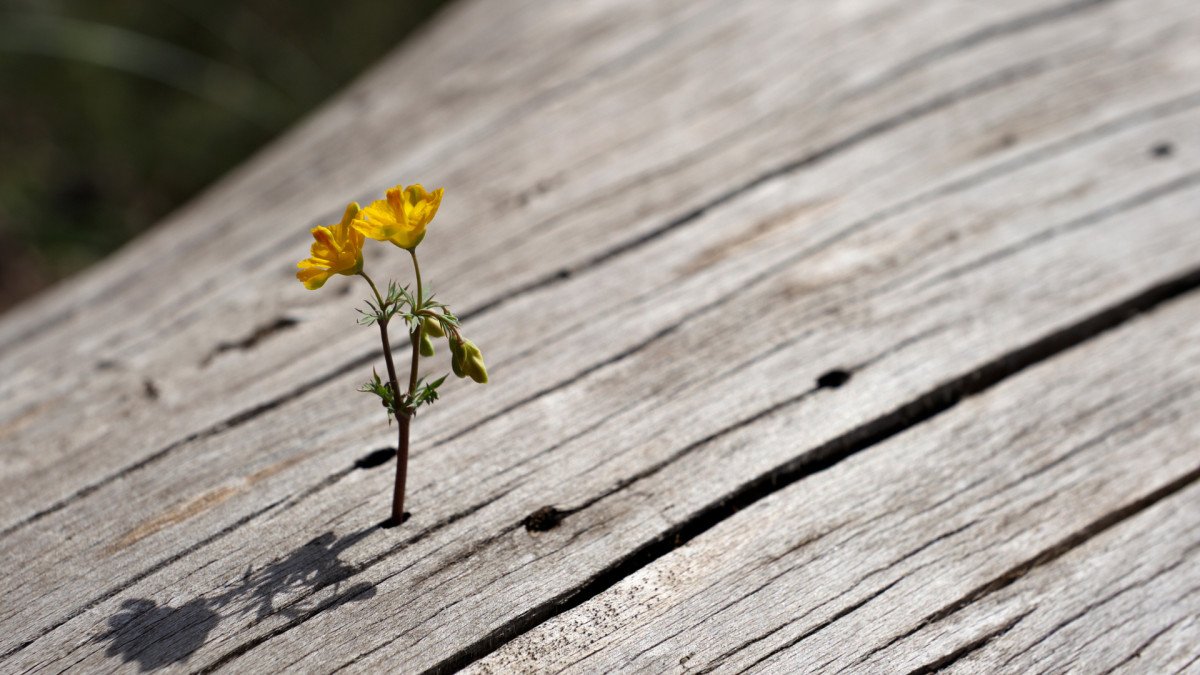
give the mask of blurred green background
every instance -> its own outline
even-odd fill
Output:
[[[239,162],[381,57],[434,13],[446,0],[299,2],[276,0],[0,0],[0,233],[0,313],[54,282],[105,256]]]

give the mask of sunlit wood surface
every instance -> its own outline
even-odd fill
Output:
[[[0,671],[401,672],[675,672],[1200,672],[1200,4],[1186,0],[748,2],[596,0],[569,3],[461,0],[419,35],[258,156],[111,259],[0,319]],[[349,199],[368,200],[392,184],[419,181],[448,193],[421,251],[427,278],[484,349],[493,381],[484,388],[454,382],[415,425],[407,523],[384,530],[393,476],[384,449],[394,438],[377,403],[354,391],[380,361],[376,333],[353,323],[366,287],[341,276],[313,294],[292,277],[314,224],[335,221]],[[376,246],[367,259],[376,276],[407,276],[404,257]]]

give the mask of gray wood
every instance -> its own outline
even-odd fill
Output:
[[[1200,298],[1191,297],[1035,367],[925,423],[756,503],[577,608],[542,624],[476,664],[472,672],[742,672],[911,672],[948,667],[957,672],[1106,672],[1115,667],[1137,672],[1174,672],[1196,657],[1200,628],[1200,425],[1184,422],[1200,406]]]
[[[0,321],[0,563],[11,572],[0,581],[0,667],[6,670],[156,666],[244,669],[423,668],[463,662],[554,614],[563,603],[740,490],[879,424],[908,402],[931,406],[954,380],[1039,356],[1021,350],[1058,332],[1083,341],[1105,321],[1196,285],[1200,160],[1198,9],[1186,2],[855,3],[830,12],[807,3],[529,3],[464,1],[305,123],[144,238],[93,270]],[[390,470],[353,470],[352,461],[391,439],[377,408],[353,391],[375,361],[375,335],[353,326],[352,294],[304,292],[290,276],[311,224],[397,181],[448,186],[447,199],[421,254],[434,288],[462,312],[494,375],[489,387],[457,387],[418,421],[410,480],[412,519],[397,531],[372,529],[386,512]],[[577,512],[546,533],[526,532],[522,519],[545,504]],[[842,389],[815,388],[815,379],[837,367],[854,375]],[[377,251],[367,264],[404,267]],[[281,317],[296,324],[266,332]]]

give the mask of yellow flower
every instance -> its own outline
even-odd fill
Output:
[[[311,232],[315,240],[311,247],[311,257],[298,263],[299,270],[296,275],[309,291],[319,289],[333,274],[354,275],[362,271],[363,263],[362,249],[364,242],[364,236],[352,227],[352,222],[360,213],[359,204],[351,202],[347,207],[340,223],[328,226],[320,226],[313,228]]]
[[[386,191],[386,200],[378,200],[367,206],[353,223],[353,227],[367,237],[382,241],[389,241],[402,248],[413,250],[422,241],[428,225],[436,215],[444,190],[439,188],[429,193],[418,183],[402,189],[397,186]]]

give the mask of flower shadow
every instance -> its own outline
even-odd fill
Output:
[[[185,661],[204,644],[210,634],[224,618],[253,615],[256,623],[274,614],[291,618],[313,611],[317,606],[313,597],[318,591],[333,586],[335,595],[328,608],[372,598],[376,592],[373,584],[361,582],[342,589],[342,585],[358,571],[356,567],[338,559],[343,552],[376,529],[372,527],[341,538],[328,532],[259,569],[249,568],[239,580],[216,592],[198,597],[176,607],[145,598],[128,599],[123,602],[120,610],[108,619],[109,630],[94,638],[94,642],[108,642],[107,657],[121,657],[125,663],[137,662],[141,671],[146,672]]]

